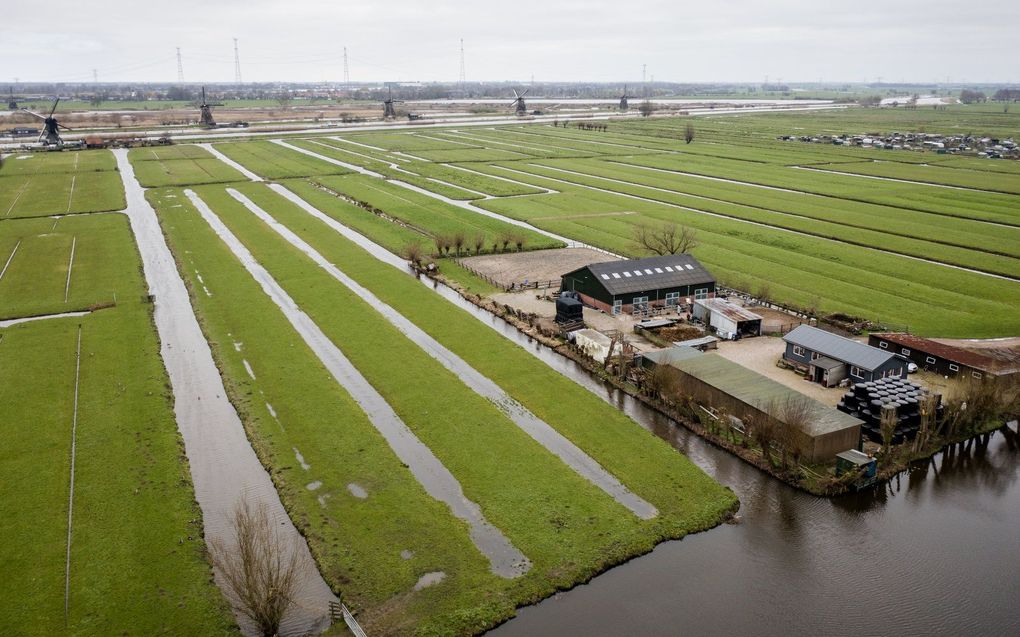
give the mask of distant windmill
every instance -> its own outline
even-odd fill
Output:
[[[8,102],[8,109],[12,111],[18,110],[18,105],[13,92],[13,87],[10,87],[9,90],[10,94]]]
[[[394,104],[403,102],[403,100],[394,100],[392,97],[392,87],[388,85],[388,95],[384,102],[384,119],[391,119],[396,118],[396,112]]]
[[[623,94],[620,98],[619,105],[619,111],[627,111],[629,108],[628,99],[633,96],[627,95],[627,86],[625,85]]]
[[[201,103],[199,104],[200,112],[201,126],[205,128],[216,128],[217,126],[212,114],[212,106],[222,106],[222,103],[211,103],[207,102],[205,87],[203,85]]]
[[[530,88],[519,94],[518,94],[517,90],[513,89],[516,98],[511,103],[511,105],[515,105],[516,116],[523,116],[527,114],[527,109],[525,101],[525,97],[530,90]]]
[[[22,110],[44,121],[44,128],[41,133],[38,141],[43,142],[44,140],[47,145],[63,146],[63,143],[59,133],[59,129],[73,130],[61,124],[60,124],[54,116],[55,111],[60,100],[57,96],[54,101],[52,109],[48,116],[43,116],[26,109]]]

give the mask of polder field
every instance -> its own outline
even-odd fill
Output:
[[[544,124],[378,132],[286,139],[291,147],[415,187],[422,205],[494,213],[560,237],[635,257],[634,225],[673,222],[697,229],[700,244],[693,252],[726,285],[822,315],[837,313],[861,317],[892,328],[942,337],[992,337],[1020,332],[1020,244],[1020,170],[1015,162],[921,152],[866,149],[777,141],[779,135],[860,133],[893,130],[1020,136],[1020,115],[960,106],[942,110],[855,109],[793,113],[611,121],[605,133]],[[322,203],[330,198],[366,203],[405,222],[422,209],[413,201],[394,201],[380,191],[378,178],[325,176],[286,183],[288,188]],[[414,237],[349,209],[345,214],[362,231],[393,250]],[[682,140],[688,120],[698,131],[691,145]],[[430,221],[418,227],[444,233]]]
[[[0,612],[10,632],[18,634],[234,634],[234,619],[211,579],[202,538],[202,527],[174,418],[139,261],[127,218],[117,213],[39,216],[67,212],[67,198],[52,199],[47,189],[31,185],[22,191],[18,204],[0,223],[0,425],[5,446],[0,456],[0,564],[5,577],[0,587]],[[98,196],[71,199],[71,210],[124,206],[124,195],[110,153],[102,151],[83,153],[37,155],[28,160],[7,160],[0,177],[0,192],[6,198],[21,180],[57,180],[69,175],[111,175]]]
[[[694,143],[683,143],[687,118],[609,121],[606,132],[540,124],[373,131],[155,147],[6,157],[0,173],[0,414],[7,450],[0,455],[5,582],[0,612],[25,634],[238,634],[227,603],[212,578],[193,452],[179,432],[181,399],[168,355],[186,361],[194,353],[174,346],[174,317],[194,318],[225,391],[203,396],[229,402],[243,426],[240,451],[254,452],[330,590],[341,596],[370,635],[469,635],[482,633],[526,605],[582,582],[665,541],[714,527],[738,506],[735,497],[669,445],[447,296],[445,288],[415,278],[400,255],[416,243],[446,278],[479,295],[496,290],[455,263],[456,254],[538,250],[579,243],[630,256],[635,224],[675,222],[698,230],[697,257],[725,284],[795,306],[855,315],[933,336],[992,337],[1020,334],[1020,176],[1013,163],[920,153],[855,149],[776,141],[778,135],[948,126],[1007,137],[1020,118],[984,110],[849,111],[698,117]],[[158,321],[163,289],[148,297],[151,267],[187,286],[167,325]],[[170,252],[162,261],[144,258],[151,246],[132,233],[139,215],[150,215]]]

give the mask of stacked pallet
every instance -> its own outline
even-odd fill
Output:
[[[865,421],[861,432],[874,442],[882,443],[881,424],[883,413],[893,412],[897,423],[891,444],[898,444],[914,438],[921,424],[920,403],[928,390],[915,383],[899,378],[884,378],[879,380],[855,384],[842,398],[838,404],[837,409]],[[942,409],[940,397],[937,397],[938,410]]]

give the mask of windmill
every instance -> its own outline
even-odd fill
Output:
[[[394,100],[392,97],[392,87],[388,85],[388,95],[384,102],[384,119],[391,119],[396,118],[396,112],[394,104],[403,102],[403,100]]]
[[[200,123],[203,128],[216,128],[217,126],[212,114],[212,106],[222,106],[222,103],[208,103],[206,97],[206,91],[203,85],[201,102],[199,105],[201,115],[200,118],[201,119]]]
[[[72,130],[67,127],[59,123],[53,115],[61,98],[56,97],[49,115],[45,116],[40,115],[27,109],[20,109],[44,121],[44,128],[39,137],[39,142],[43,142],[48,145],[62,146],[63,143],[59,133],[59,129]]]
[[[516,116],[525,116],[527,113],[527,109],[525,101],[525,97],[530,90],[530,88],[519,94],[516,89],[513,89],[516,98],[511,103],[511,105],[515,105]]]
[[[8,102],[8,109],[12,111],[18,110],[18,105],[13,92],[13,87],[9,87],[10,96]]]
[[[627,95],[627,86],[625,85],[623,94],[620,98],[619,103],[619,111],[627,111],[629,108],[628,99],[633,96]]]

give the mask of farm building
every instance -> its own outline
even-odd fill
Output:
[[[614,261],[590,264],[561,276],[561,291],[576,291],[585,304],[615,315],[623,313],[645,314],[652,308],[687,307],[693,300],[715,297],[715,279],[695,258],[687,254],[679,254],[632,260]]]
[[[869,345],[907,358],[920,368],[948,377],[983,379],[1020,375],[1020,352],[1012,351],[991,350],[985,354],[905,333],[877,333],[869,335]]]
[[[675,347],[642,355],[642,365],[648,370],[660,365],[669,365],[679,371],[684,392],[692,396],[698,403],[732,415],[745,422],[752,418],[770,416],[784,427],[796,412],[802,415],[801,422],[795,423],[795,439],[807,462],[829,462],[839,453],[859,446],[862,421],[823,404],[780,383],[714,353],[702,353],[690,347]]]
[[[880,378],[906,376],[908,359],[891,352],[877,348],[807,325],[800,325],[782,338],[787,343],[783,359],[809,374],[811,379],[828,387],[832,387],[847,379],[852,383],[872,381]]]
[[[692,312],[694,317],[713,328],[724,339],[732,339],[747,336],[756,336],[761,335],[762,317],[749,311],[742,307],[720,298],[710,298],[708,299],[696,299],[693,304]]]

